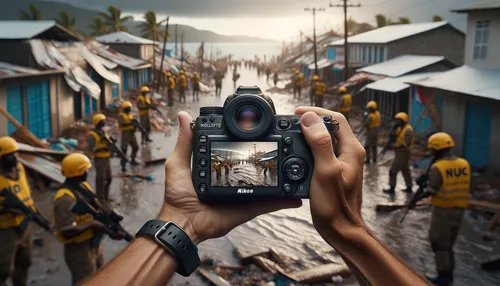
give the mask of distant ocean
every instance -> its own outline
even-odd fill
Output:
[[[235,59],[253,59],[255,55],[262,60],[264,59],[264,54],[269,60],[272,56],[280,54],[282,47],[282,43],[280,42],[245,43],[214,43],[213,44],[205,42],[205,57],[208,58],[212,50],[214,57],[218,49],[220,52],[220,56],[232,54]],[[196,55],[201,43],[184,43],[184,50],[191,55]],[[175,43],[167,43],[167,49],[174,49]],[[178,43],[179,56],[180,54],[180,43]]]

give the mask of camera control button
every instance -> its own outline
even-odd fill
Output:
[[[202,167],[206,167],[208,164],[206,159],[202,158],[201,160],[200,158],[199,165]]]
[[[290,127],[290,121],[288,119],[284,118],[285,119],[280,119],[278,122],[278,127],[281,129],[286,129]]]
[[[302,159],[298,158],[291,158],[284,163],[284,172],[287,179],[294,181],[299,181],[303,179],[306,175],[306,165],[304,161]]]
[[[284,184],[283,189],[285,192],[286,193],[290,193],[292,190],[292,186],[289,184]]]
[[[205,193],[207,190],[207,185],[205,184],[200,184],[199,187],[199,192],[201,193]]]
[[[284,140],[285,144],[291,145],[293,143],[293,139],[290,137],[285,137]]]
[[[207,136],[208,135],[200,135],[198,141],[201,143],[206,143],[208,139]]]
[[[214,116],[213,118],[212,116],[210,119],[210,123],[211,121],[213,123],[215,120]]]
[[[331,116],[324,116],[323,118],[324,122],[327,122],[325,123],[331,122],[332,118],[331,120]]]
[[[206,118],[202,118],[202,122],[205,123],[207,122],[207,119]]]
[[[199,177],[201,178],[205,178],[207,174],[208,173],[204,170],[200,170],[202,171],[199,171]]]
[[[205,145],[201,145],[199,148],[199,152],[202,153],[206,153],[207,151],[207,147]]]
[[[290,153],[290,149],[289,148],[285,148],[284,147],[283,152],[285,155],[289,155]]]
[[[298,124],[299,122],[299,118],[297,117],[293,117],[292,120],[293,125],[294,124]]]

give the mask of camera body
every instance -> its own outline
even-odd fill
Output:
[[[226,201],[259,200],[277,198],[308,198],[314,163],[313,157],[302,133],[299,115],[277,115],[272,100],[257,87],[240,87],[225,100],[224,107],[201,107],[199,117],[192,123],[193,135],[193,147],[192,180],[199,199],[203,201]],[[333,133],[338,130],[340,124],[329,116],[320,116],[329,132]]]

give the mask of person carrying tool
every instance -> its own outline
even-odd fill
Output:
[[[214,76],[215,86],[215,95],[219,97],[220,97],[221,93],[222,81],[223,77],[224,77],[221,71],[219,70],[217,70]]]
[[[168,83],[167,84],[168,91],[167,89],[168,101],[168,105],[169,107],[173,106],[174,100],[174,93],[176,85],[176,81],[174,76],[169,72],[167,74]]]
[[[322,107],[324,94],[326,91],[326,84],[322,81],[320,79],[318,75],[314,75],[313,78],[313,85],[312,85],[310,97],[311,105],[312,106]]]
[[[409,119],[407,114],[403,112],[395,114],[396,123],[395,128],[390,132],[394,133],[389,135],[390,138],[394,138],[394,141],[390,140],[389,139],[388,146],[396,152],[389,172],[389,189],[385,189],[383,193],[394,194],[395,192],[395,188],[397,180],[397,176],[400,171],[402,172],[407,188],[403,191],[407,193],[412,193],[412,180],[409,163],[411,152],[414,146],[414,134],[412,126],[408,122]]]
[[[141,143],[144,144],[147,142],[152,142],[152,140],[148,137],[151,129],[150,124],[150,119],[149,115],[151,111],[152,103],[151,99],[149,95],[149,89],[146,85],[140,88],[141,94],[137,97],[136,102],[139,112],[139,117],[141,126],[148,132],[145,134],[141,132]]]
[[[4,205],[5,197],[0,196],[0,285],[6,285],[6,280],[10,277],[14,286],[27,286],[28,270],[31,264],[32,252],[32,245],[33,237],[31,227],[30,220],[21,210]],[[4,136],[0,138],[0,190],[6,190],[16,195],[23,204],[35,211],[36,210],[24,167],[17,159],[18,144],[12,137]]]
[[[128,101],[124,101],[122,104],[122,112],[119,113],[118,120],[118,126],[121,131],[121,148],[123,153],[126,154],[129,144],[132,148],[131,159],[131,165],[138,165],[139,163],[135,160],[139,147],[135,135],[135,131],[134,116],[131,112],[132,104]],[[122,172],[126,172],[126,160],[121,159]]]
[[[101,267],[104,263],[102,252],[102,240],[97,241],[97,245],[93,245],[94,237],[100,233],[109,233],[105,225],[97,220],[90,214],[77,211],[74,207],[79,199],[85,199],[87,204],[92,204],[92,202],[79,194],[71,186],[74,184],[78,184],[84,187],[85,191],[92,192],[90,185],[86,180],[88,171],[91,167],[90,161],[85,155],[78,153],[73,153],[65,157],[61,164],[61,171],[66,180],[56,193],[54,200],[53,211],[55,220],[57,239],[64,244],[64,253],[65,261],[72,275],[72,284],[75,285]],[[113,239],[119,240],[124,237],[120,234],[114,234],[109,236]]]
[[[348,93],[346,87],[342,86],[339,88],[339,92],[341,96],[339,106],[339,110],[346,118],[349,123],[350,111],[351,111],[352,99],[351,95]]]
[[[195,96],[197,100],[199,100],[200,84],[200,77],[196,71],[194,71],[191,79],[193,87],[193,101],[195,100]]]
[[[378,110],[378,104],[374,101],[370,101],[366,106],[368,112],[363,122],[363,126],[366,131],[366,137],[365,144],[366,156],[365,163],[369,164],[371,158],[375,164],[377,161],[377,147],[379,130],[381,123],[381,116]]]
[[[275,69],[274,72],[273,79],[274,85],[276,88],[277,82],[278,84],[279,78],[278,69]]]
[[[299,100],[301,96],[301,92],[303,81],[303,76],[300,72],[300,71],[296,69],[295,72],[296,75],[294,79],[294,97],[295,99],[297,94]]]
[[[180,74],[178,79],[179,91],[179,100],[181,103],[183,99],[185,104],[186,101],[185,92],[187,85],[187,81],[184,70],[181,69]]]
[[[112,174],[111,170],[110,159],[112,152],[112,147],[109,141],[104,138],[105,136],[110,138],[108,134],[103,129],[106,118],[104,114],[99,113],[93,116],[93,123],[95,128],[88,133],[87,140],[89,150],[93,153],[96,172],[96,193],[100,200],[109,200],[109,191],[112,180]]]

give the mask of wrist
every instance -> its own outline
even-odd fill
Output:
[[[194,229],[190,221],[183,215],[178,213],[178,212],[170,210],[170,208],[163,208],[159,215],[158,215],[157,219],[167,222],[169,222],[167,221],[173,222],[179,226],[189,237],[193,243],[193,244],[197,245],[201,242],[200,239],[194,230]]]

